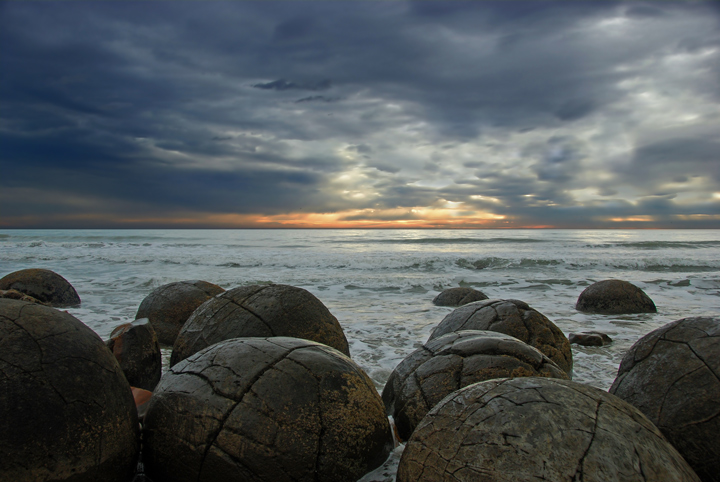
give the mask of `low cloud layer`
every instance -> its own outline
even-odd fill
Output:
[[[412,2],[0,2],[0,206],[0,227],[253,227],[257,226],[582,227],[720,227],[720,10],[715,2],[422,1]]]

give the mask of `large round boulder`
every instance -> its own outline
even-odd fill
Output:
[[[162,356],[157,337],[147,318],[120,325],[113,330],[106,344],[118,361],[122,370],[131,386],[152,391],[159,381],[162,373]]]
[[[80,321],[69,314],[46,306],[20,301],[0,299],[0,449],[0,479],[15,482],[62,481],[83,482],[108,481],[127,482],[135,471],[139,447],[138,420],[131,389],[116,361],[101,339]]]
[[[508,335],[496,332],[468,330],[450,333],[430,341],[404,359],[391,374],[382,393],[382,398],[388,414],[393,416],[400,438],[407,440],[420,422],[430,410],[446,396],[455,391],[470,384],[496,378],[529,377],[553,377],[568,380],[568,375],[540,351]]]
[[[207,300],[223,292],[224,289],[214,284],[200,280],[190,280],[170,283],[161,286],[152,291],[141,303],[136,315],[136,319],[148,318],[156,333],[160,344],[172,346],[183,325],[194,311]]]
[[[238,338],[218,343],[177,364],[164,375],[151,400],[145,420],[144,460],[147,473],[154,480],[193,481],[314,481],[353,482],[385,461],[393,446],[391,431],[381,400],[371,380],[354,362],[333,348],[312,341],[283,337],[266,338]]]
[[[720,481],[720,317],[693,317],[672,322],[648,334],[635,343],[624,357],[610,392],[627,401],[642,411],[663,433],[694,469],[703,481]]]
[[[645,292],[631,283],[621,280],[612,279],[594,283],[586,288],[579,296],[576,305],[577,311],[602,314],[618,314],[651,313],[657,312],[655,304]]]
[[[228,339],[242,337],[271,337],[284,336],[311,340],[328,345],[349,356],[349,347],[343,331],[338,321],[329,311],[322,302],[305,289],[286,285],[274,284],[272,285],[254,285],[235,288],[227,291],[203,304],[190,317],[180,332],[173,347],[170,364],[171,366],[212,344]]]
[[[573,366],[572,354],[569,340],[557,326],[540,312],[531,308],[527,303],[514,299],[505,300],[493,299],[470,303],[454,310],[446,316],[434,330],[429,339],[432,340],[448,333],[463,330],[487,330],[506,334],[516,338],[539,350],[569,374]]]
[[[16,290],[40,301],[48,304],[54,307],[62,307],[77,306],[81,304],[80,298],[73,286],[64,278],[51,270],[34,268],[21,270],[11,273],[0,279],[0,290]]]
[[[567,380],[547,378],[516,378],[490,380],[468,386],[448,396],[430,412],[418,427],[407,444],[399,464],[397,482],[415,482],[449,480],[460,482],[479,481],[526,482],[540,480],[557,481],[614,482],[638,481],[649,482],[700,482],[698,477],[683,458],[667,441],[656,427],[637,409],[620,399],[601,390]]]
[[[467,287],[456,287],[444,290],[435,297],[432,302],[438,306],[461,306],[469,303],[489,299],[483,292]]]

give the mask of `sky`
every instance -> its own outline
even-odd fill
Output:
[[[366,228],[720,228],[720,2],[702,1],[431,1],[374,0],[370,1],[6,1],[0,2],[0,228]]]

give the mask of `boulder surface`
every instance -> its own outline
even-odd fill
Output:
[[[138,420],[131,389],[117,362],[100,338],[80,321],[69,314],[49,307],[21,301],[0,299],[0,444],[0,479],[15,482],[62,481],[83,482],[108,481],[127,482],[135,471],[139,447]]]
[[[488,297],[481,291],[466,287],[457,287],[444,290],[435,297],[432,302],[438,306],[461,306],[469,303],[488,299]]]
[[[576,305],[577,311],[602,314],[618,314],[651,313],[657,312],[654,302],[638,287],[626,281],[612,279],[597,282],[587,287],[579,296]]]
[[[448,480],[462,482],[469,481],[527,482],[537,480],[560,481],[611,482],[639,481],[648,482],[698,482],[699,478],[653,424],[637,409],[620,399],[601,390],[569,381],[549,378],[492,379],[474,384],[453,393],[436,406],[419,425],[407,444],[398,467],[397,482],[418,482]]]
[[[333,347],[349,357],[349,347],[343,331],[338,322],[321,301],[305,289],[286,285],[275,284],[244,286],[229,290],[206,302],[193,313],[181,330],[173,347],[170,364],[171,366],[212,344],[228,339],[242,337],[271,337],[284,336],[312,340]]]
[[[692,317],[672,322],[646,335],[633,345],[621,362],[617,377],[609,391],[637,407],[655,424],[690,464],[703,481],[720,481],[720,317]]]
[[[407,440],[416,427],[429,411],[447,395],[470,384],[496,378],[531,377],[549,377],[568,379],[568,375],[546,356],[536,349],[508,335],[495,332],[466,330],[447,334],[430,341],[404,359],[391,374],[382,394],[388,415],[393,415],[400,438]]]
[[[201,304],[224,291],[224,289],[214,284],[200,280],[189,280],[170,283],[159,287],[151,292],[141,303],[136,315],[136,319],[148,318],[156,333],[160,344],[172,346],[180,330],[189,317]]]
[[[266,338],[236,338],[215,344],[172,367],[163,377],[150,402],[145,419],[145,468],[152,480],[195,481],[355,481],[385,461],[393,446],[392,435],[382,402],[371,380],[354,362],[333,348],[312,341],[283,337]]]
[[[73,286],[64,278],[51,270],[34,268],[21,270],[11,273],[0,279],[0,290],[16,290],[40,301],[54,307],[64,307],[77,306],[81,304],[80,298]]]
[[[516,338],[539,350],[554,362],[562,369],[570,374],[573,365],[571,348],[568,339],[558,327],[542,314],[520,300],[505,300],[494,299],[470,303],[454,310],[444,318],[431,334],[429,341],[448,333],[463,330],[482,330],[493,331],[506,334]]]
[[[131,323],[126,323],[115,328],[106,344],[117,360],[131,386],[152,391],[160,380],[162,372],[162,355],[156,334],[148,318],[135,320]]]

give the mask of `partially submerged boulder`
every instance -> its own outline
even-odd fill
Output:
[[[293,338],[277,337],[273,338],[238,338],[217,343],[174,366],[164,376],[152,397],[145,420],[145,465],[147,473],[153,480],[194,481],[222,481],[271,480],[275,482],[303,480],[341,482],[353,482],[385,461],[393,445],[389,424],[380,398],[371,380],[354,362],[336,350],[315,342]]]
[[[612,343],[612,339],[607,334],[598,332],[590,331],[591,332],[573,333],[569,333],[568,337],[570,344],[577,344],[583,346],[604,346]]]
[[[390,375],[382,394],[388,415],[393,415],[400,438],[407,440],[420,422],[430,410],[446,396],[455,391],[470,384],[495,378],[520,377],[553,377],[568,380],[568,375],[546,356],[536,349],[508,335],[495,332],[469,330],[450,333],[430,341],[404,359]]]
[[[579,296],[576,305],[577,311],[602,314],[619,314],[652,313],[658,312],[654,303],[640,288],[631,283],[621,280],[612,279],[597,282],[587,287]]]
[[[0,413],[2,417],[0,437],[0,479],[15,482],[61,481],[84,482],[107,481],[128,482],[135,470],[139,447],[137,414],[130,387],[117,362],[99,337],[80,321],[69,314],[46,306],[20,301],[0,299]]]
[[[435,297],[432,302],[438,306],[461,306],[472,302],[485,300],[489,298],[481,291],[466,287],[457,287],[444,290]]]
[[[162,357],[157,337],[152,326],[147,318],[143,318],[116,327],[112,332],[106,344],[117,360],[131,386],[152,391],[160,380],[162,372]]]
[[[471,385],[455,392],[440,403],[425,417],[408,442],[399,464],[397,482],[474,481],[519,481],[546,480],[550,481],[621,482],[633,480],[648,482],[696,482],[700,480],[680,454],[670,445],[660,432],[639,410],[620,399],[601,390],[569,381],[549,378],[517,378],[491,380]]]
[[[51,270],[34,268],[21,270],[11,273],[0,279],[0,290],[15,290],[30,296],[42,302],[54,307],[66,307],[77,306],[81,304],[81,300],[73,286],[64,278]]]
[[[720,317],[692,317],[672,322],[646,335],[633,345],[623,359],[610,392],[632,404],[644,413],[662,432],[694,469],[703,481],[720,481]]]
[[[468,304],[456,309],[445,317],[431,334],[429,341],[451,332],[463,330],[488,330],[506,334],[516,338],[539,350],[569,374],[573,365],[570,344],[567,338],[560,329],[545,316],[520,300],[506,300],[492,299]]]
[[[166,284],[155,289],[142,301],[136,315],[136,319],[148,318],[156,333],[160,344],[172,346],[183,325],[191,315],[201,304],[224,291],[224,289],[214,284],[200,280],[189,280]]]
[[[238,287],[227,291],[206,302],[193,313],[181,330],[174,345],[170,363],[171,366],[212,344],[228,339],[242,337],[268,337],[285,336],[312,340],[333,347],[349,357],[349,347],[343,331],[338,322],[321,301],[305,289],[286,285],[275,284]]]

